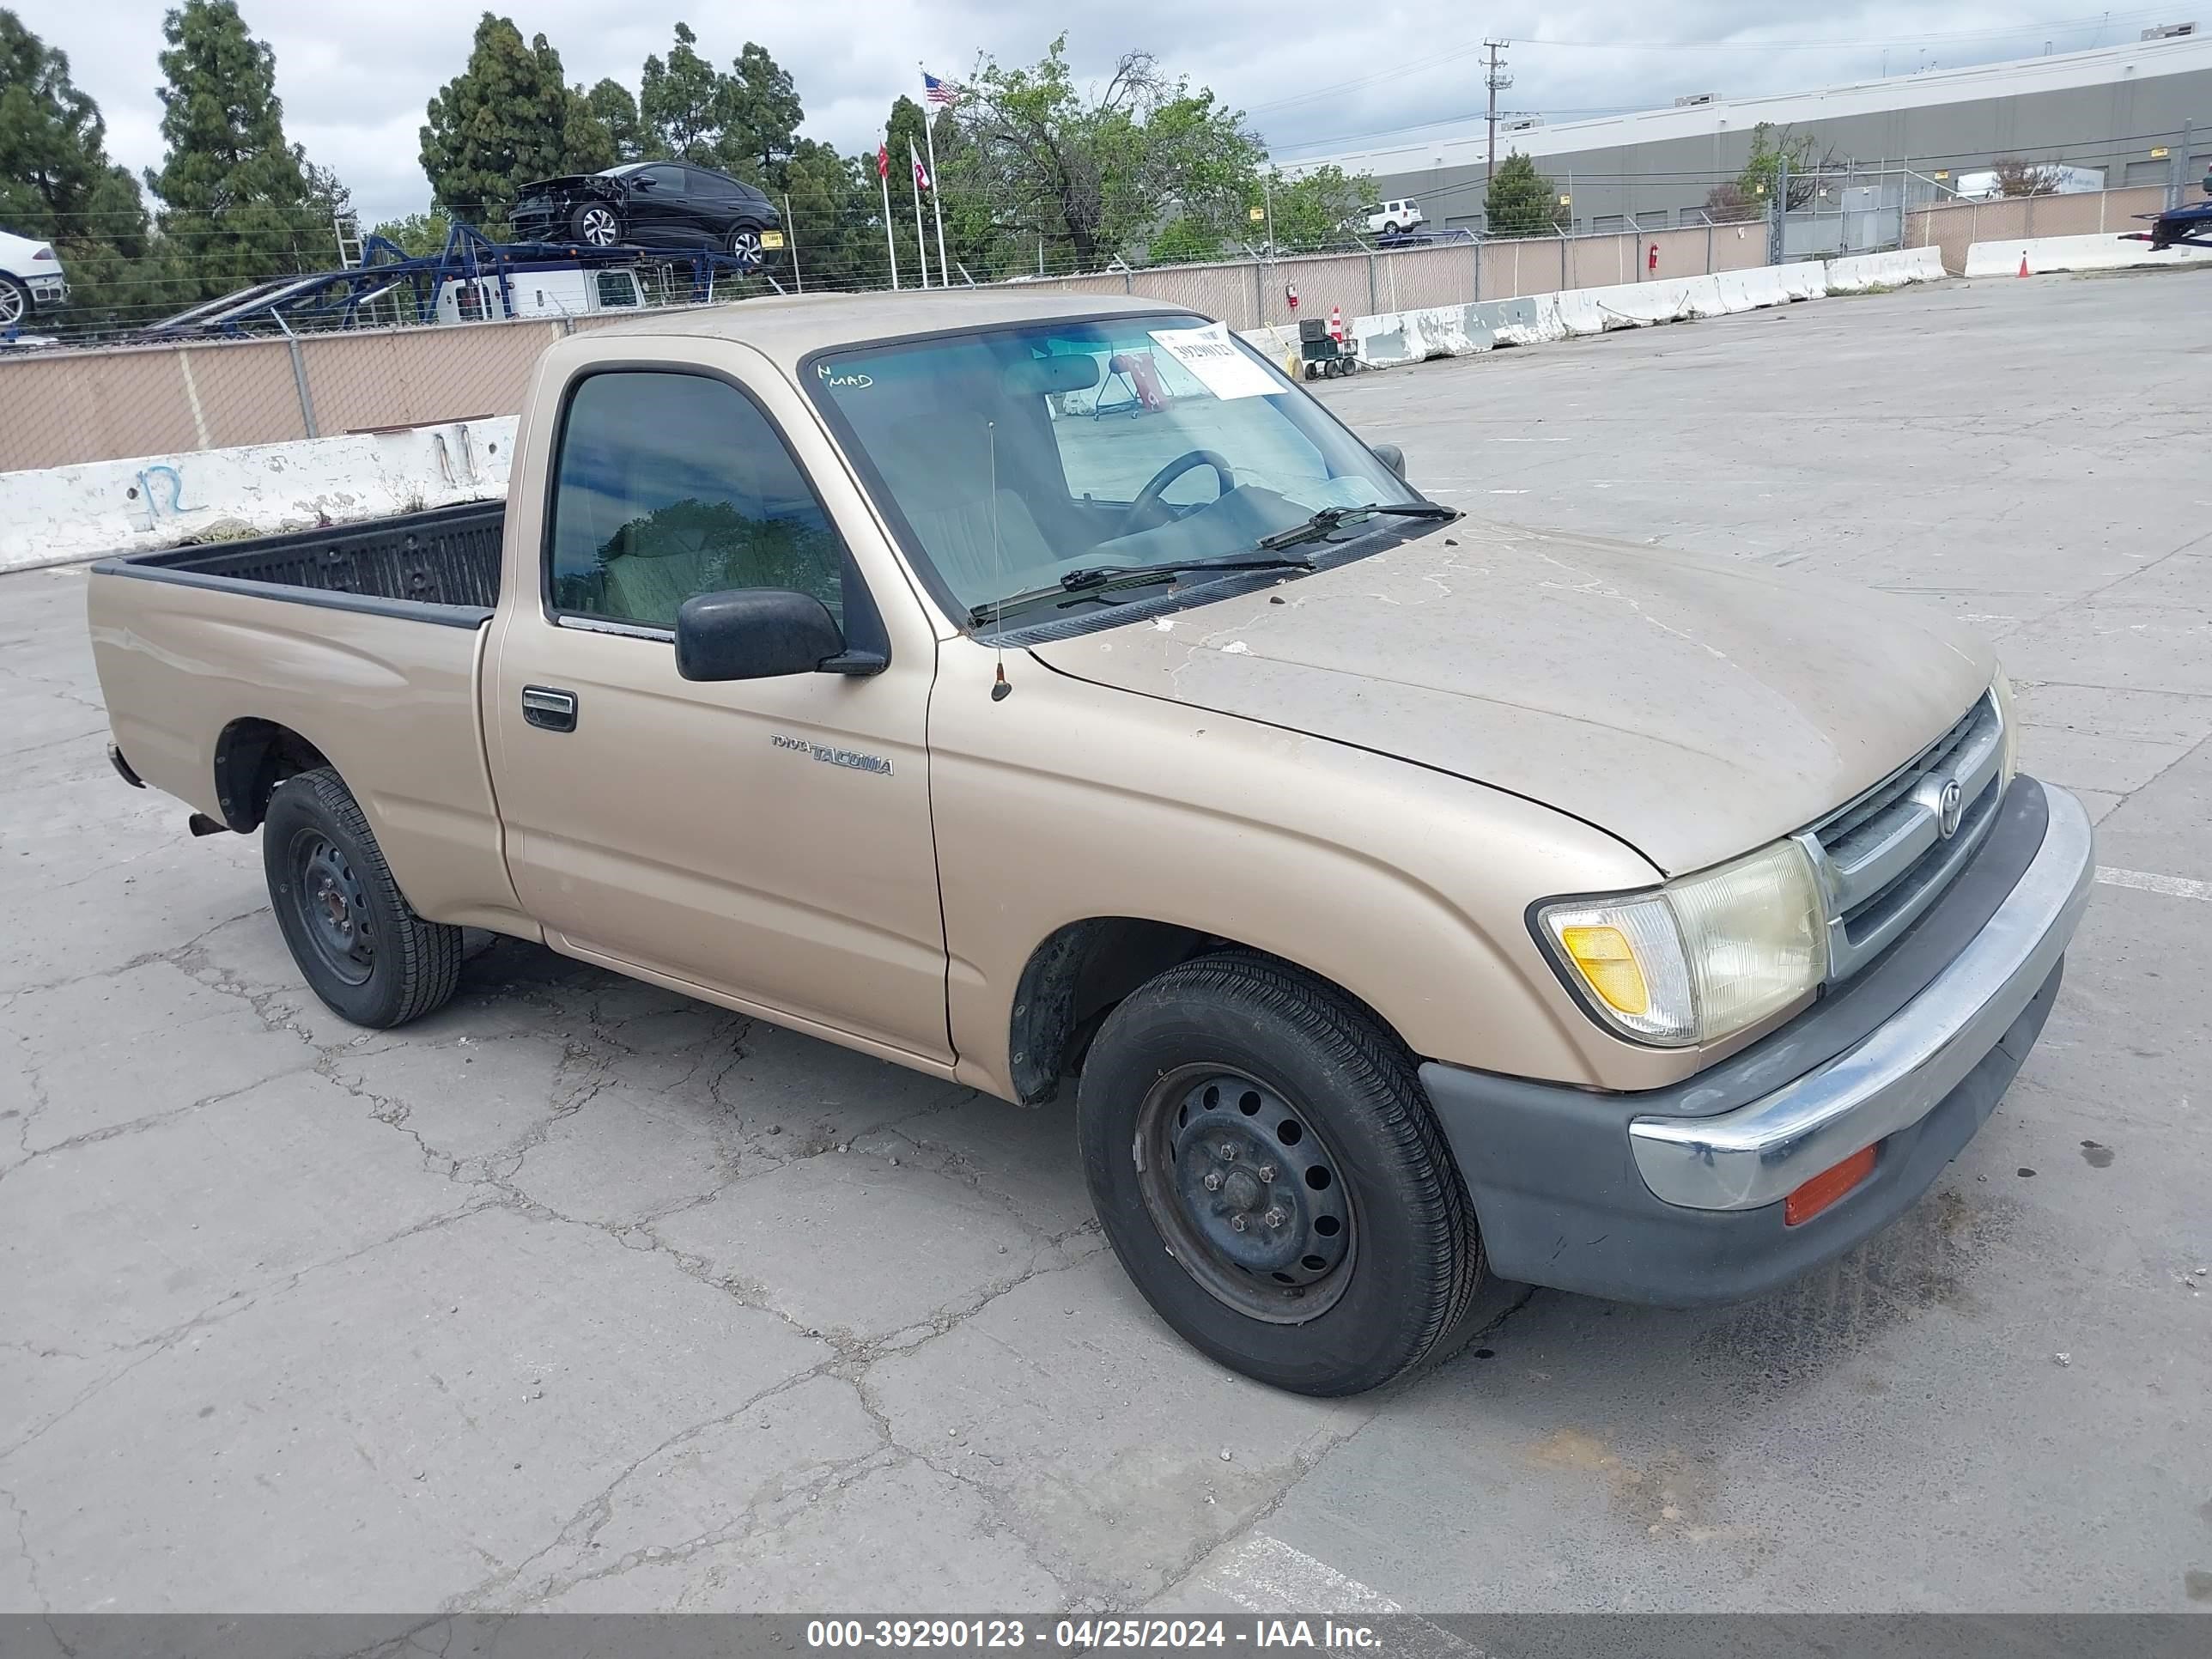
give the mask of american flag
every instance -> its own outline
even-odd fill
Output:
[[[939,79],[923,70],[926,100],[933,105],[952,106],[957,101],[957,90],[952,84]]]

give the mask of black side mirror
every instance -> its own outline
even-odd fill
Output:
[[[1390,471],[1402,480],[1406,473],[1406,464],[1402,449],[1399,446],[1389,443],[1379,443],[1370,446],[1373,453],[1385,464]]]
[[[680,677],[693,681],[749,680],[812,672],[827,667],[835,672],[853,672],[845,665],[845,641],[838,623],[820,599],[790,590],[752,589],[701,594],[686,600],[678,610],[675,630],[676,662]]]

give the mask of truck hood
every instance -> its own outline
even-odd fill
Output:
[[[1988,647],[1927,605],[1734,562],[1460,520],[1375,555],[1226,601],[1030,647],[1050,668],[1104,685],[1386,753],[1547,804],[1613,834],[1669,875],[1704,867],[1804,827],[1872,786],[1942,733],[1988,685],[1996,665]]]

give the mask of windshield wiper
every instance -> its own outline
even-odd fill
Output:
[[[1461,516],[1460,510],[1443,504],[1427,501],[1407,503],[1376,503],[1349,507],[1324,507],[1302,524],[1261,538],[1255,544],[1255,551],[1285,547],[1324,536],[1343,524],[1372,514],[1448,520]]]
[[[1271,557],[1248,553],[1209,559],[1172,562],[1149,565],[1079,567],[1062,574],[1053,586],[1024,592],[971,608],[969,615],[972,626],[994,621],[1002,611],[1046,599],[1075,596],[1085,597],[1111,588],[1144,585],[1174,574],[1194,573],[1231,573],[1284,569],[1312,570],[1312,562],[1304,557]]]

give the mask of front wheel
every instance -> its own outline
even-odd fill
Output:
[[[586,203],[577,207],[571,216],[571,229],[575,240],[594,246],[607,247],[617,245],[622,240],[622,228],[619,217],[611,207],[600,203]]]
[[[457,989],[463,949],[462,929],[417,918],[401,893],[360,808],[334,769],[320,767],[284,780],[272,794],[263,824],[264,872],[280,930],[309,988],[333,1011],[356,1024],[383,1030],[404,1024],[441,1006]]]
[[[1105,1234],[1130,1277],[1162,1318],[1194,1346],[1231,1369],[1278,1387],[1315,1395],[1345,1395],[1381,1385],[1419,1364],[1460,1318],[1484,1273],[1474,1216],[1408,1055],[1373,1015],[1325,983],[1269,958],[1238,953],[1204,957],[1168,969],[1125,999],[1102,1026],[1085,1061],[1077,1105],[1086,1176]]]

